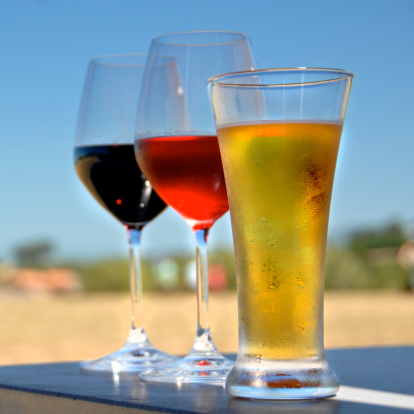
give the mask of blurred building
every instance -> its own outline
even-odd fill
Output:
[[[414,292],[414,240],[407,240],[401,247],[398,252],[397,257],[397,261],[399,265],[409,270],[410,272],[410,289]]]
[[[61,268],[35,269],[9,268],[4,274],[3,279],[3,286],[10,289],[28,292],[70,292],[79,291],[83,289],[80,277],[76,272],[70,269]]]

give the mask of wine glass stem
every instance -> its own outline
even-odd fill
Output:
[[[140,249],[140,243],[142,227],[138,228],[127,228],[129,247],[129,255],[130,277],[130,288],[131,310],[131,329],[129,337],[129,341],[138,343],[149,342],[145,332],[143,324],[142,305],[142,294],[143,290],[142,283]]]
[[[196,249],[196,259],[197,281],[197,339],[205,335],[209,336],[208,309],[208,297],[209,293],[208,278],[208,251],[207,249],[209,229],[201,229],[195,231]]]

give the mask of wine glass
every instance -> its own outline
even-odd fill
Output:
[[[165,35],[154,38],[151,43],[138,109],[135,148],[138,164],[163,200],[180,214],[195,234],[197,278],[197,334],[192,348],[187,356],[164,367],[141,373],[141,378],[148,381],[177,382],[223,382],[233,363],[219,353],[212,339],[208,319],[208,266],[207,247],[209,231],[213,224],[229,210],[223,171],[215,127],[206,86],[206,81],[210,75],[232,71],[254,69],[254,62],[248,37],[241,32],[184,32]],[[162,56],[169,56],[174,62],[177,74],[169,80],[160,73],[157,61]]]
[[[166,205],[158,196],[139,168],[135,159],[133,146],[134,130],[138,99],[146,58],[146,54],[126,54],[105,56],[92,59],[89,64],[78,121],[75,149],[75,169],[81,181],[94,198],[125,227],[128,235],[130,263],[131,325],[128,337],[124,345],[117,351],[101,358],[81,363],[81,369],[89,371],[132,372],[169,363],[176,358],[153,347],[148,338],[143,325],[142,296],[142,284],[140,262],[140,240],[143,227],[165,209]]]

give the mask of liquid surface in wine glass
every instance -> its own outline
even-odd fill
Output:
[[[135,228],[143,225],[151,220],[161,212],[166,206],[153,189],[150,183],[142,173],[135,159],[133,144],[126,144],[122,145],[104,145],[79,147],[75,148],[75,167],[80,180],[99,203],[125,225]]]
[[[162,137],[141,139],[137,141],[137,156],[138,162],[146,176],[150,178],[152,185],[167,204],[173,208],[189,223],[193,230],[209,229],[217,219],[227,212],[229,208],[219,147],[217,136],[184,136]]]

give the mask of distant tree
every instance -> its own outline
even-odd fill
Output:
[[[393,247],[398,248],[406,241],[406,237],[402,228],[399,224],[393,223],[380,229],[360,231],[351,235],[349,245],[350,249],[356,252],[362,252],[368,249],[385,248]]]
[[[25,267],[41,267],[47,265],[51,258],[51,255],[54,249],[54,245],[50,242],[46,241],[38,241],[16,247],[15,250],[15,256],[18,266]]]
[[[127,259],[105,259],[105,260],[72,266],[73,269],[80,275],[82,283],[86,292],[90,292],[105,291],[109,292],[122,291],[129,291],[129,263]],[[143,279],[145,279],[146,274],[144,261],[143,264]]]

